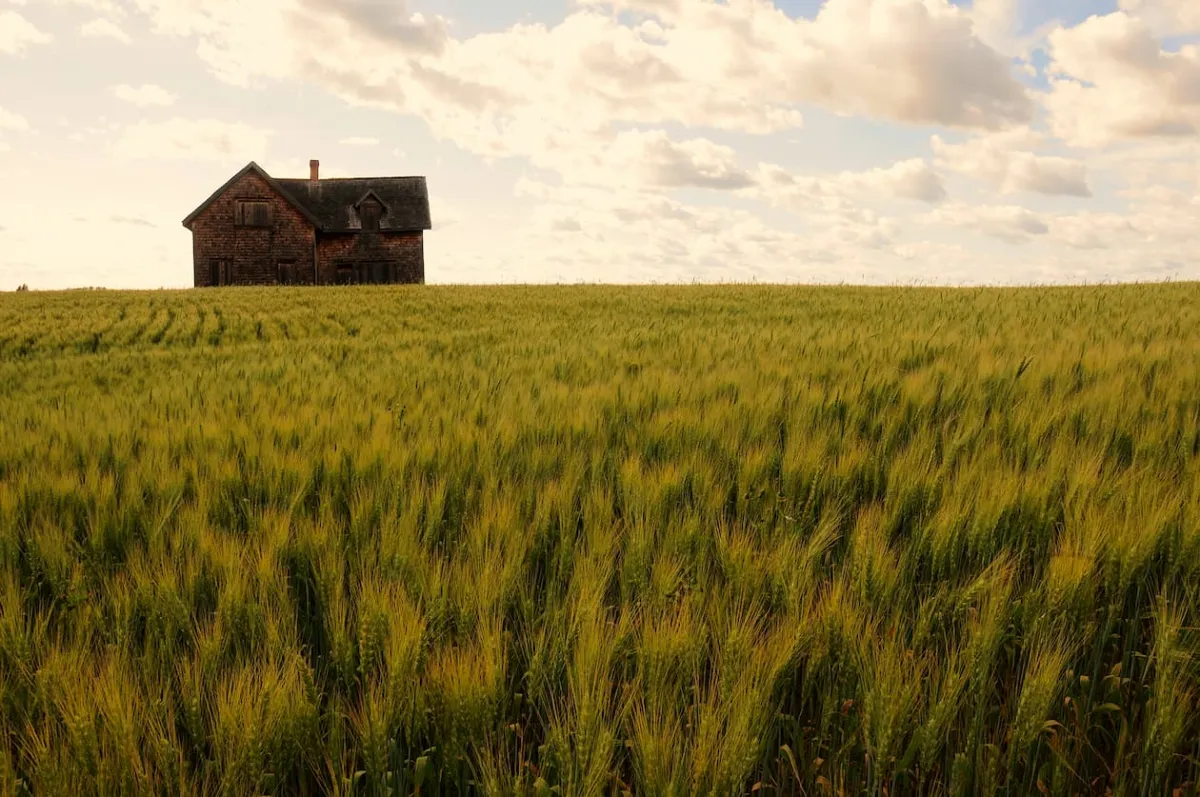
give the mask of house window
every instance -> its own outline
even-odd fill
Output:
[[[271,227],[271,203],[267,201],[255,200],[237,200],[235,215],[235,225],[246,227]]]
[[[388,263],[383,261],[370,261],[355,263],[353,280],[354,284],[386,284],[390,281]]]
[[[212,286],[219,286],[231,284],[231,264],[229,259],[211,259],[210,264],[209,284]]]
[[[295,261],[289,260],[278,262],[278,280],[280,285],[288,285],[295,284]]]
[[[366,202],[361,206],[360,210],[362,230],[367,231],[378,231],[380,226],[380,220],[382,208],[377,202],[372,200]]]

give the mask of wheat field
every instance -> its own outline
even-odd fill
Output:
[[[1200,765],[1200,283],[1069,288],[933,289],[798,287],[422,287],[34,293],[0,295],[0,794],[317,795],[1196,794]]]

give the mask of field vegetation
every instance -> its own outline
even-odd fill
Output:
[[[1195,794],[1200,768],[1200,284],[1031,289],[414,287],[6,294],[0,298],[0,794],[674,795],[791,794]]]

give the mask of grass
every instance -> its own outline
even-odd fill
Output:
[[[1200,763],[1200,284],[1038,289],[664,288],[457,288],[221,289],[175,293],[28,293],[0,296],[0,794],[678,795],[781,794],[1196,794]]]

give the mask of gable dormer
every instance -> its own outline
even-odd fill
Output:
[[[387,206],[373,190],[369,190],[353,205],[359,218],[361,231],[372,232],[379,230],[381,221],[387,210]]]

